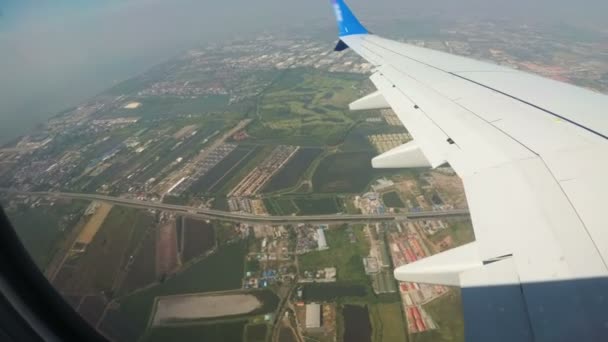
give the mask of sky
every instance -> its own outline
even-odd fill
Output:
[[[119,81],[132,77],[188,48],[223,39],[252,35],[263,30],[308,29],[335,30],[333,16],[328,0],[232,0],[228,2],[212,0],[0,0],[0,144],[23,133],[33,126],[46,120],[52,114],[81,102]],[[605,25],[608,1],[602,0],[459,0],[351,0],[347,1],[362,20],[376,23],[397,18],[416,18],[438,14],[450,19],[471,18],[519,18],[524,21],[550,20],[582,23],[586,25]]]

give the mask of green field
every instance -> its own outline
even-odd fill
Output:
[[[430,240],[436,243],[444,239],[446,236],[451,235],[454,243],[454,247],[455,247],[471,242],[475,240],[474,233],[471,221],[467,220],[451,220],[447,222],[449,226],[448,228],[438,232],[430,237]]]
[[[45,205],[33,208],[24,206],[19,207],[15,212],[11,210],[6,213],[19,237],[27,250],[38,266],[43,270],[47,265],[57,250],[65,234],[71,230],[78,220],[86,207],[90,203],[78,201],[56,203],[53,207]]]
[[[297,198],[293,200],[295,204],[298,208],[298,215],[315,215],[332,214],[342,212],[342,205],[339,200],[333,197],[323,197],[319,198]]]
[[[410,342],[459,342],[464,341],[464,322],[462,310],[462,303],[459,289],[454,288],[446,295],[431,302],[424,307],[440,329],[417,334],[410,334]]]
[[[368,255],[370,246],[368,240],[364,235],[363,228],[354,226],[353,230],[356,235],[357,240],[354,244],[350,242],[346,229],[346,224],[338,228],[329,229],[325,233],[329,249],[322,251],[315,251],[304,254],[298,257],[301,273],[305,270],[315,270],[320,268],[333,266],[337,268],[337,280],[358,282],[362,284],[369,284],[369,279],[365,273],[362,261],[362,257]]]
[[[60,289],[67,293],[84,293],[105,292],[111,295],[115,280],[125,256],[140,211],[133,208],[114,206],[92,240],[86,247],[85,252],[66,262],[74,265],[75,270],[68,279],[63,279]]]
[[[311,196],[301,197],[301,195],[297,196],[286,196],[269,197],[264,199],[265,206],[271,215],[291,215],[295,214],[300,215],[318,215],[339,213],[343,211],[343,205],[341,200],[333,196]]]
[[[382,199],[384,203],[387,207],[398,208],[405,208],[405,205],[401,199],[398,193],[394,191],[392,191],[382,195]]]
[[[245,335],[245,342],[262,342],[266,341],[266,338],[269,330],[267,324],[256,324],[252,325],[247,325]]]
[[[257,111],[258,119],[249,128],[249,133],[256,141],[312,146],[335,145],[341,142],[354,122],[348,112],[348,104],[358,97],[357,86],[365,79],[362,75],[339,73],[330,74],[310,69],[291,69],[285,71],[263,95],[259,102]]]
[[[407,330],[404,317],[402,311],[402,306],[400,302],[395,303],[385,303],[371,304],[368,306],[372,325],[372,342],[395,341],[406,341],[407,337]]]
[[[303,299],[306,301],[335,301],[343,298],[350,299],[369,296],[369,287],[364,285],[351,282],[339,282],[317,283],[313,283],[302,284],[303,294]]]
[[[264,203],[268,211],[272,215],[290,215],[298,213],[298,207],[294,204],[293,200],[288,198],[275,197],[273,198],[265,198]]]
[[[241,285],[241,279],[243,275],[246,246],[244,242],[233,244],[221,247],[217,252],[191,266],[173,277],[166,280],[162,283],[128,296],[119,301],[121,314],[132,319],[130,323],[138,331],[143,331],[147,325],[155,297],[178,294],[239,289]],[[218,270],[230,270],[230,272],[218,272]]]
[[[313,185],[315,192],[328,193],[358,193],[363,192],[373,179],[382,174],[382,171],[374,170],[371,166],[371,160],[376,154],[368,150],[363,152],[349,152],[333,154],[328,156],[321,161],[313,176]]]
[[[213,341],[236,342],[242,342],[246,321],[231,322],[202,325],[190,325],[178,327],[168,327],[152,328],[142,340],[146,342],[163,342],[167,341],[184,342]]]

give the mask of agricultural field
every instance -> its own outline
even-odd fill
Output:
[[[449,293],[425,305],[424,308],[433,319],[439,328],[439,329],[421,333],[409,335],[409,341],[414,342],[449,342],[464,341],[464,320],[462,312],[462,303],[459,289],[453,288]]]
[[[294,203],[292,199],[280,197],[264,198],[264,204],[268,212],[272,215],[289,215],[296,214],[299,209]]]
[[[64,238],[76,224],[81,217],[89,203],[82,201],[56,201],[53,206],[44,204],[34,208],[24,206],[20,206],[17,210],[7,210],[7,215],[14,227],[16,232],[27,250],[40,269],[44,270],[55,254],[58,250]]]
[[[325,267],[337,267],[337,281],[350,281],[365,284],[369,284],[369,279],[365,273],[362,261],[362,257],[368,255],[370,247],[369,241],[364,235],[363,228],[359,226],[353,226],[352,228],[356,238],[356,243],[351,243],[346,229],[348,225],[343,225],[339,227],[330,229],[325,232],[327,243],[330,248],[326,250],[309,252],[298,257],[300,273],[306,270],[314,270]]]
[[[447,221],[449,228],[442,230],[431,236],[429,238],[433,243],[438,244],[444,239],[449,236],[452,238],[453,243],[453,247],[457,247],[475,240],[474,231],[473,232],[472,222],[469,220],[457,220],[456,219]]]
[[[90,243],[112,209],[112,205],[108,203],[95,203],[97,207],[94,213],[89,217],[87,222],[79,234],[76,242],[82,244],[88,244]]]
[[[193,264],[182,271],[160,283],[122,298],[119,301],[120,307],[119,312],[124,317],[128,317],[128,321],[135,331],[141,334],[145,329],[152,311],[155,297],[170,295],[239,289],[241,285],[242,274],[244,269],[244,259],[246,251],[246,245],[244,241],[220,247],[217,252]],[[227,270],[231,272],[217,272],[217,270]]]
[[[341,201],[334,197],[320,197],[318,198],[294,198],[293,202],[298,208],[298,215],[313,215],[332,214],[342,212],[342,206]]]
[[[66,261],[54,282],[60,291],[67,293],[93,293],[113,290],[114,282],[127,251],[138,214],[138,209],[114,206],[90,244],[86,245],[84,252],[79,253]],[[69,271],[68,275],[61,276],[63,271]]]
[[[78,312],[90,325],[95,326],[101,317],[104,311],[105,307],[107,303],[103,296],[86,296],[82,301],[78,308]]]
[[[263,189],[263,192],[274,192],[283,189],[287,189],[296,186],[311,164],[321,153],[322,149],[312,148],[301,148],[293,158],[267,183]]]
[[[213,224],[202,220],[186,217],[181,218],[182,223],[181,234],[182,234],[180,246],[182,263],[186,263],[191,260],[209,251],[214,248],[216,243],[215,238],[215,232]]]
[[[269,197],[264,199],[264,203],[268,212],[272,215],[290,215],[294,214],[299,215],[318,215],[339,213],[343,211],[343,206],[342,201],[334,196],[324,196],[304,197],[300,195],[296,196],[282,195],[284,196]]]
[[[246,321],[237,321],[235,322],[218,323],[202,325],[191,325],[172,327],[160,327],[151,329],[143,338],[143,342],[160,342],[171,341],[188,342],[211,341],[236,342],[242,342],[246,323]]]
[[[175,219],[170,219],[169,221],[160,224],[159,228],[156,231],[157,235],[156,242],[156,273],[159,278],[162,279],[176,271],[179,265],[178,255],[177,232]]]
[[[405,319],[402,312],[402,305],[398,302],[394,303],[383,303],[371,304],[368,306],[372,325],[372,342],[395,341],[406,341],[407,337],[407,329],[405,323]]]
[[[155,261],[156,249],[156,232],[150,229],[142,239],[134,256],[133,262],[128,266],[128,272],[119,291],[120,296],[131,292],[135,290],[146,286],[153,283],[157,280],[156,273],[156,265]]]
[[[269,330],[267,324],[250,324],[252,325],[247,325],[245,333],[245,342],[262,342],[266,341],[266,338]]]
[[[107,309],[102,320],[99,324],[99,330],[106,336],[117,342],[126,342],[137,341],[143,332],[132,325],[130,322],[131,317],[129,317],[111,305],[111,307]]]
[[[348,283],[336,282],[332,282],[328,283],[307,283],[302,285],[303,291],[303,299],[307,301],[334,301],[340,298],[345,298],[364,297],[369,294],[368,287],[360,284],[347,282]]]
[[[363,75],[339,73],[328,74],[318,71],[307,69],[290,69],[284,71],[272,86],[268,88],[262,96],[258,108],[258,119],[249,128],[248,133],[255,141],[282,144],[313,146],[334,145],[339,144],[354,123],[348,112],[348,104],[357,98],[360,94],[356,89],[364,79]]]

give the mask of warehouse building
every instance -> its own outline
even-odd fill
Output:
[[[321,305],[317,303],[310,303],[306,305],[305,326],[307,330],[312,330],[321,328]]]

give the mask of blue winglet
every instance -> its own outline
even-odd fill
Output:
[[[344,0],[331,0],[334,10],[337,21],[340,37],[345,36],[359,34],[367,34],[368,32],[365,28],[353,14],[349,8],[344,2]]]

